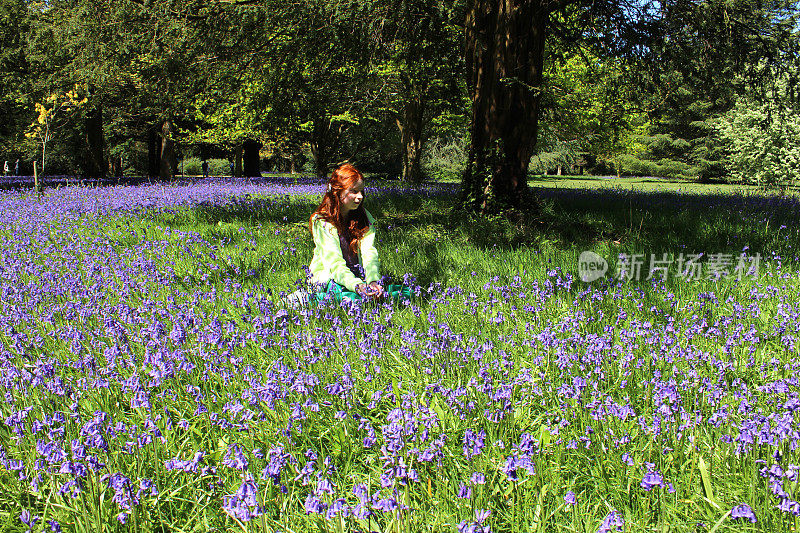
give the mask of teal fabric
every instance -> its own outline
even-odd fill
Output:
[[[331,280],[327,285],[325,290],[312,293],[310,297],[310,302],[317,303],[327,299],[340,303],[343,299],[360,300],[365,299],[359,294],[349,290],[345,287]],[[410,288],[403,285],[392,284],[383,286],[385,295],[379,299],[390,297],[395,301],[406,300],[410,300],[412,294]]]

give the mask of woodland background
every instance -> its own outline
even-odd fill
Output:
[[[167,180],[181,174],[200,174],[200,160],[211,160],[213,175],[255,176],[263,172],[302,172],[325,176],[333,165],[349,159],[367,171],[416,183],[428,179],[461,180],[464,199],[476,210],[490,209],[492,194],[505,202],[520,203],[530,174],[584,173],[733,181],[770,186],[791,186],[800,166],[800,120],[797,115],[798,3],[747,0],[577,1],[394,0],[384,1],[305,0],[301,1],[72,0],[47,2],[0,0],[0,160],[20,161],[20,174],[31,174],[34,159],[46,174],[98,179],[121,176],[158,176]]]

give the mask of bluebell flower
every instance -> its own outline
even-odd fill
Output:
[[[733,507],[730,514],[731,518],[736,519],[741,519],[746,520],[752,523],[756,523],[757,519],[752,509],[749,505],[743,503],[737,506]]]
[[[597,531],[597,533],[603,533],[622,532],[625,521],[621,514],[615,510],[611,510],[606,516]]]
[[[663,487],[664,485],[663,476],[657,471],[648,471],[645,475],[641,481],[640,486],[646,490],[649,491],[656,487]]]
[[[40,519],[40,517],[36,515],[32,515],[27,509],[23,509],[19,517],[20,521],[27,526],[30,531],[37,523]]]
[[[264,513],[258,501],[258,488],[251,474],[246,473],[241,486],[234,494],[223,497],[223,510],[228,514],[243,522],[247,522]]]
[[[325,503],[312,493],[310,493],[307,497],[304,505],[306,514],[322,514],[326,511],[327,507]]]

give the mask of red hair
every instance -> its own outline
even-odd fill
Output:
[[[331,224],[337,229],[337,233],[342,234],[345,228],[341,219],[341,193],[355,186],[359,181],[363,181],[363,176],[352,164],[343,164],[333,172],[327,184],[327,190],[319,206],[312,214],[309,220],[310,227],[313,232],[313,221],[317,217]],[[348,228],[351,237],[350,249],[353,254],[357,253],[360,241],[368,231],[369,224],[363,202],[356,209],[350,212]]]

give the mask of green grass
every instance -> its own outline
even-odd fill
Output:
[[[103,280],[93,316],[66,318],[76,292],[30,302],[36,317],[54,306],[65,308],[52,325],[32,318],[14,326],[43,345],[25,351],[6,332],[3,343],[31,368],[37,354],[50,353],[63,364],[57,374],[78,389],[80,380],[118,373],[127,379],[138,365],[144,378],[155,367],[142,364],[151,350],[183,350],[199,370],[182,372],[150,390],[151,408],[131,407],[124,388],[113,379],[107,391],[82,389],[74,413],[87,419],[98,409],[139,425],[158,414],[189,421],[187,432],[156,421],[167,442],[144,447],[132,456],[121,451],[127,436],[110,437],[109,469],[159,481],[160,492],[133,514],[130,529],[145,531],[455,531],[460,521],[474,519],[474,509],[491,509],[491,531],[595,531],[610,508],[621,511],[628,531],[777,531],[796,525],[777,510],[755,460],[770,460],[774,447],[763,445],[740,454],[722,441],[750,412],[738,412],[743,398],[767,415],[798,391],[770,395],[757,389],[796,374],[797,349],[784,337],[799,334],[790,316],[796,311],[799,234],[793,204],[763,201],[759,195],[732,196],[685,191],[656,195],[638,190],[606,190],[598,188],[576,194],[547,189],[536,217],[475,219],[455,212],[447,199],[373,194],[367,206],[378,219],[382,270],[397,281],[410,272],[430,290],[409,306],[368,306],[358,313],[330,307],[313,313],[291,313],[281,322],[262,324],[258,320],[274,320],[278,293],[291,291],[313,253],[306,222],[317,198],[246,199],[233,203],[87,220],[55,235],[51,249],[27,249],[30,271],[15,278],[19,287],[41,283],[46,273],[59,274],[65,287]],[[324,520],[302,508],[310,487],[286,478],[287,492],[257,478],[267,460],[248,454],[265,515],[245,525],[221,512],[222,497],[237,490],[242,476],[219,465],[233,442],[267,451],[278,443],[304,463],[307,449],[330,458],[335,468],[328,475],[345,498],[356,483],[367,483],[375,493],[384,465],[381,450],[360,445],[367,433],[356,418],[336,416],[337,411],[359,414],[381,436],[390,413],[401,407],[417,426],[426,415],[438,419],[431,436],[447,437],[437,462],[421,462],[406,448],[401,455],[418,472],[419,482],[399,486],[399,498],[415,511],[378,514],[370,520]],[[745,246],[764,257],[758,278],[687,281],[672,275],[666,282],[600,280],[587,285],[577,279],[579,253],[591,249],[613,263],[618,254],[740,253]],[[85,498],[75,500],[53,495],[62,478],[55,474],[49,490],[32,491],[7,470],[0,479],[6,494],[0,501],[11,531],[22,507],[57,518],[72,531],[118,530],[110,490],[96,479],[86,479]],[[193,415],[197,403],[185,386],[198,387],[210,411],[237,421],[223,406],[244,396],[252,380],[268,381],[280,369],[316,377],[321,384],[312,393],[294,392],[272,403],[246,404],[258,415],[242,428],[221,428],[204,415]],[[679,397],[669,414],[681,422],[680,405],[692,420],[727,413],[727,423],[672,425],[659,435],[648,434],[637,417],[652,425],[670,379]],[[538,440],[534,474],[512,482],[500,469],[524,433]],[[218,479],[165,471],[163,461],[202,449],[209,453],[208,464],[218,467]],[[147,332],[159,321],[167,334],[189,308],[202,326],[190,331],[184,345]],[[48,413],[65,401],[38,387],[29,395],[17,390],[3,417],[33,396],[37,412]],[[648,492],[639,487],[645,463],[652,463],[677,489]],[[102,348],[120,343],[140,364],[109,370]],[[468,461],[461,450],[465,430],[486,430],[486,450]],[[10,455],[34,459],[34,436],[15,443],[6,427],[1,442]],[[284,435],[294,404],[317,403],[318,411],[306,408],[303,430]],[[120,339],[102,330],[104,311],[128,328],[138,341]],[[726,514],[741,501],[757,509],[758,524],[731,521]],[[135,271],[123,280],[111,258],[106,274],[92,253],[107,257],[111,250]],[[474,486],[471,499],[457,498],[459,487],[476,470],[486,474],[487,484]],[[637,418],[599,417],[611,402],[635,407]],[[85,351],[75,354],[64,334],[70,327],[83,331]],[[341,382],[346,374],[354,389],[344,397],[326,392],[324,385]],[[588,388],[573,398],[559,390],[584,375]],[[579,504],[571,510],[562,499],[567,490],[575,491]],[[799,462],[788,441],[782,445],[786,462]],[[78,367],[84,357],[96,362],[97,375]],[[503,419],[491,423],[484,415],[506,409]],[[80,424],[68,425],[71,438],[79,438]],[[62,260],[55,266],[45,263],[45,254]],[[636,467],[625,465],[621,453],[628,453]],[[200,338],[213,330],[219,341]],[[120,305],[134,309],[129,320]],[[752,329],[757,339],[740,335]]]

